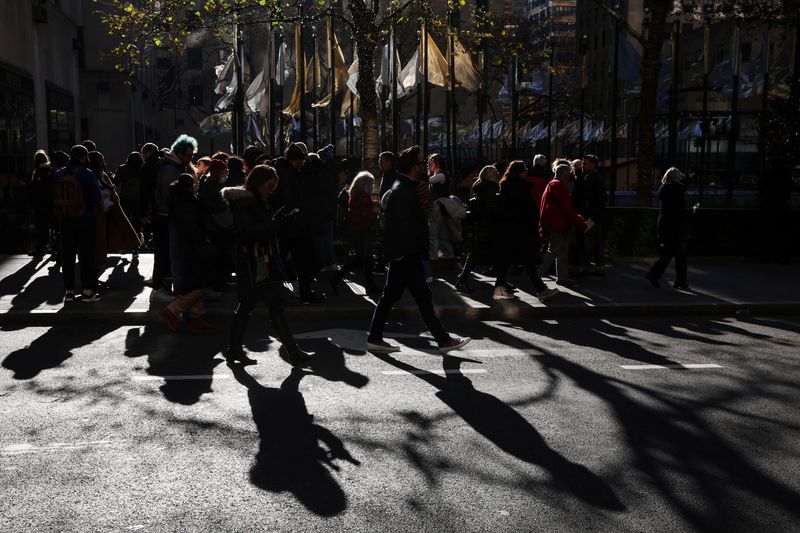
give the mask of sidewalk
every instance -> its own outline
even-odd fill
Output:
[[[694,315],[701,314],[731,315],[737,312],[763,314],[800,313],[800,265],[763,264],[745,259],[690,259],[689,280],[692,292],[680,292],[672,289],[673,270],[668,270],[659,289],[654,288],[643,278],[651,259],[632,259],[613,263],[605,276],[579,278],[576,288],[558,288],[563,292],[542,305],[533,295],[532,286],[523,274],[509,277],[519,288],[519,300],[498,302],[491,301],[492,279],[476,274],[475,294],[461,295],[453,289],[457,271],[447,272],[431,284],[437,310],[442,316],[485,320],[533,317],[541,319],[568,316]],[[0,324],[41,325],[108,322],[133,325],[159,321],[158,310],[167,302],[150,300],[150,288],[143,286],[143,280],[150,277],[152,269],[152,255],[144,254],[137,259],[130,256],[109,257],[110,266],[101,276],[111,287],[96,304],[77,302],[64,307],[61,302],[63,288],[59,272],[53,269],[53,263],[23,255],[0,256]],[[316,290],[328,293],[328,299],[323,305],[303,305],[287,291],[287,316],[297,321],[353,318],[368,321],[374,308],[374,300],[364,295],[362,286],[354,284],[340,286],[338,295],[333,295],[327,282],[316,283]],[[235,291],[233,286],[216,301],[205,302],[210,320],[227,321],[235,302]],[[419,315],[413,300],[407,293],[390,315],[391,319],[417,319]],[[266,310],[260,307],[256,313],[266,316]],[[555,286],[552,280],[545,278],[547,285]]]

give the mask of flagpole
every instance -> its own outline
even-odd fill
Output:
[[[278,74],[280,82],[278,85],[277,92],[278,97],[275,106],[275,114],[277,115],[278,123],[277,135],[278,139],[278,150],[280,155],[284,155],[285,147],[284,124],[283,104],[284,102],[284,91],[285,81],[283,77],[285,73],[285,64],[278,63],[278,66],[281,71]],[[282,31],[276,33],[276,41],[278,48],[278,53],[282,52],[283,44],[283,36]],[[284,63],[286,59],[284,54]]]
[[[580,47],[581,55],[581,74],[580,97],[579,137],[579,150],[578,157],[582,157],[585,153],[584,124],[585,116],[585,95],[587,83],[588,71],[587,59],[588,43],[588,35],[584,34],[581,39]]]
[[[708,100],[710,60],[709,56],[710,48],[710,21],[708,17],[704,18],[703,34],[703,50],[704,62],[702,95],[701,140],[700,165],[700,178],[698,182],[698,200],[702,201],[706,179],[707,153],[707,146],[710,136],[710,130],[708,116]]]
[[[243,153],[244,145],[244,111],[243,76],[243,50],[238,25],[234,23],[234,54],[236,54],[235,68],[237,90],[235,100],[234,125],[235,123],[234,151],[239,154]]]
[[[771,38],[771,24],[767,23],[767,29],[765,38],[762,44],[764,47],[763,82],[762,91],[762,103],[761,107],[758,146],[759,160],[759,185],[766,174],[766,133],[768,125],[768,116],[769,110],[768,103],[770,75],[769,62],[769,50]]]
[[[423,64],[423,82],[422,86],[423,94],[423,117],[422,144],[423,152],[427,158],[429,139],[429,129],[428,125],[430,106],[430,95],[428,85],[429,68],[428,67],[428,36],[426,24],[423,21]]]
[[[733,191],[736,180],[736,158],[738,130],[739,129],[738,116],[739,82],[740,68],[740,22],[737,20],[734,25],[732,52],[732,75],[731,116],[729,124],[729,131],[727,161],[728,182],[727,199],[729,205],[732,204]]]
[[[348,137],[348,155],[350,156],[354,155],[355,149],[354,115],[353,109],[354,107],[354,96],[351,90],[350,92],[350,97]],[[355,60],[355,45],[354,41],[351,45],[350,65],[352,65]]]
[[[318,78],[318,68],[317,68],[319,59],[318,54],[318,39],[316,30],[316,26],[313,30],[313,42],[314,50],[312,68],[312,102],[316,100],[317,96],[317,87],[320,81]],[[320,149],[320,139],[318,133],[319,131],[318,108],[314,107],[313,109],[312,136],[314,148],[315,151]]]
[[[619,64],[619,42],[621,30],[619,19],[615,17],[614,26],[613,71],[612,77],[611,112],[611,139],[610,162],[611,171],[610,182],[610,205],[615,205],[616,201],[616,185],[617,159],[618,141],[617,137],[618,117],[618,86]]]
[[[268,35],[268,45],[267,50],[268,56],[269,74],[267,87],[268,93],[268,100],[269,142],[269,152],[271,158],[275,155],[275,107],[274,102],[275,80],[276,69],[275,66],[275,48],[274,44],[276,35],[271,26]]]
[[[415,144],[422,145],[422,110],[423,92],[419,69],[422,65],[422,59],[423,55],[422,46],[424,34],[421,28],[419,31],[418,56],[420,60],[417,70],[415,74],[417,94],[416,95],[416,113]]]
[[[678,79],[680,72],[679,64],[680,62],[680,21],[677,17],[673,23],[672,38],[672,64],[670,94],[669,111],[668,156],[670,165],[675,165],[677,162],[677,126],[678,122],[677,111]]]
[[[329,8],[327,22],[329,31],[328,36],[328,61],[330,89],[329,112],[329,143],[334,146],[334,154],[336,150],[336,128],[337,116],[335,103],[336,89],[336,75],[335,58],[336,54],[335,45],[334,23],[333,10],[333,0],[331,0],[331,4]]]
[[[511,68],[512,70],[510,78],[511,88],[511,140],[510,159],[517,159],[517,131],[518,125],[517,121],[518,107],[517,77],[518,63],[518,55],[514,52],[512,59]]]
[[[450,107],[449,128],[450,134],[448,138],[449,144],[449,170],[451,183],[455,183],[455,169],[456,147],[457,125],[455,90],[456,86],[455,71],[455,33],[456,29],[459,25],[459,10],[455,6],[451,12],[451,27],[449,37],[449,46],[450,52],[448,60],[449,73],[450,103]]]
[[[398,74],[397,70],[398,66],[396,60],[397,57],[394,13],[391,14],[390,38],[391,52],[390,56],[391,74],[391,98],[392,120],[392,152],[398,156],[400,143],[399,142],[400,137],[399,114],[397,92]]]
[[[298,75],[296,82],[300,86],[299,101],[300,123],[300,141],[305,143],[307,139],[306,137],[307,129],[305,109],[305,97],[306,87],[305,56],[303,44],[303,27],[302,22],[298,22],[299,28],[296,39],[296,49],[298,52],[296,60],[296,71]]]
[[[485,66],[486,55],[485,54],[486,45],[485,40],[482,44],[484,51],[480,52],[479,61],[481,72],[481,81],[476,98],[478,121],[478,157],[481,164],[484,162],[484,147],[483,128],[484,102],[484,93],[486,85]]]
[[[550,56],[550,69],[548,79],[549,84],[548,89],[547,127],[546,154],[549,163],[551,159],[552,130],[553,110],[553,82],[555,62],[555,36],[551,32],[550,37],[551,58]]]

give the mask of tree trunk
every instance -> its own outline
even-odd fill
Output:
[[[378,175],[378,160],[381,146],[379,132],[377,97],[375,89],[375,53],[378,36],[378,29],[376,23],[377,12],[367,7],[362,0],[353,0],[350,4],[350,9],[356,29],[354,37],[359,59],[357,88],[359,95],[359,113],[362,123],[362,161],[364,169]]]
[[[637,199],[640,206],[650,206],[652,198],[651,193],[654,180],[656,143],[655,134],[655,125],[657,106],[657,96],[660,68],[660,57],[665,35],[664,30],[670,2],[653,2],[651,23],[648,37],[644,44],[644,50],[641,69],[640,126],[638,151],[639,155],[637,183]]]

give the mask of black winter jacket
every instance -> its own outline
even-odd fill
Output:
[[[400,173],[391,190],[385,209],[384,238],[384,248],[386,257],[390,260],[395,260],[407,256],[426,255],[429,247],[429,238],[427,218],[420,204],[418,192],[418,183],[406,175]]]

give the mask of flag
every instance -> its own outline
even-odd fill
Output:
[[[455,76],[457,84],[469,92],[474,93],[480,89],[481,81],[481,77],[480,73],[473,63],[471,58],[463,46],[459,41],[455,41],[454,56],[454,64]]]
[[[214,92],[215,94],[220,95],[225,94],[228,80],[227,77],[233,63],[234,55],[232,52],[224,63],[216,66],[215,69],[216,78]]]
[[[399,73],[398,78],[398,83],[401,90],[399,94],[399,97],[403,98],[411,95],[414,91],[419,78],[420,66],[420,52],[418,46],[412,57]]]
[[[301,89],[306,93],[312,92],[313,86],[313,65],[304,54],[302,44],[302,37],[300,24],[295,24],[295,52],[294,56],[295,60],[295,85],[291,99],[289,103],[283,112],[293,117],[300,112]],[[299,61],[303,61],[304,69],[304,80],[300,79]]]
[[[497,101],[499,103],[508,103],[511,101],[510,97],[509,86],[510,88],[509,82],[509,78],[507,74],[504,79],[504,82],[499,93],[498,92]]]
[[[330,25],[328,28],[328,48],[327,52],[328,60],[328,70],[334,77],[335,95],[340,94],[347,86],[349,75],[342,50],[338,42],[335,32],[332,37],[333,43],[333,49],[331,49],[331,42]],[[330,102],[332,97],[329,91],[325,96],[311,106],[321,108],[327,107]]]
[[[278,86],[283,87],[289,74],[288,63],[286,57],[288,49],[287,43],[283,42],[278,51],[278,55],[276,63],[276,69],[273,78]]]
[[[425,33],[427,40],[427,54],[428,82],[433,85],[444,87],[449,86],[449,67],[447,61],[426,29]]]
[[[640,86],[641,57],[637,49],[632,44],[629,39],[625,37],[621,37],[619,54],[618,58],[620,62],[618,70],[619,76],[625,83],[627,87],[634,88]],[[613,47],[611,47],[611,52],[613,55]]]
[[[199,125],[200,132],[206,135],[213,136],[231,132],[232,112],[226,112],[222,113],[217,113],[210,115],[202,120]]]
[[[353,62],[349,68],[347,72],[348,76],[346,84],[349,90],[358,98],[359,95],[357,87],[358,81],[358,58],[357,53],[355,53]]]

